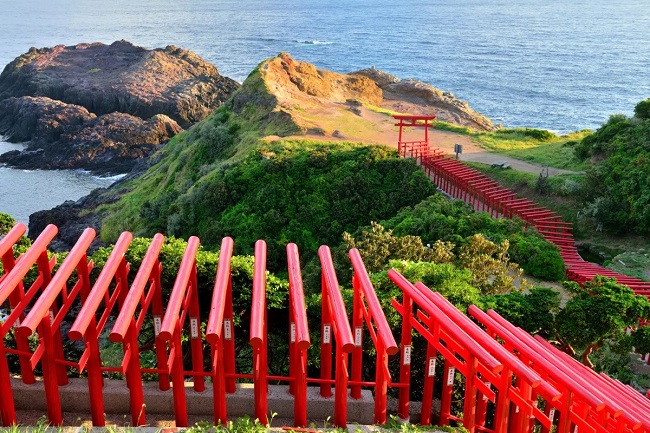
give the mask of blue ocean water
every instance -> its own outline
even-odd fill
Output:
[[[241,82],[258,63],[283,51],[289,52],[294,58],[311,62],[322,68],[343,72],[374,66],[403,78],[412,77],[425,81],[468,101],[473,108],[505,126],[528,126],[564,132],[597,127],[613,113],[631,114],[636,103],[650,96],[650,8],[647,0],[428,0],[329,0],[21,0],[0,0],[0,68],[30,48],[98,41],[108,43],[122,38],[149,48],[177,45],[194,51],[217,66],[222,73]],[[0,183],[12,182],[9,173],[3,179],[0,171]],[[6,201],[0,199],[0,210],[7,207]]]
[[[586,128],[595,128],[613,113],[632,113],[635,103],[650,96],[650,8],[647,0],[429,0],[329,0],[138,0],[0,0],[0,67],[30,48],[98,41],[108,43],[122,38],[149,48],[172,44],[190,49],[216,65],[223,74],[240,81],[261,61],[282,51],[326,69],[347,72],[373,65],[404,78],[413,77],[452,92],[495,121],[508,126],[530,126],[565,132]]]

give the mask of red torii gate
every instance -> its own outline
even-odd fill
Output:
[[[431,122],[436,118],[436,115],[431,115],[427,116],[421,115],[392,115],[399,122],[394,125],[399,126],[398,153],[405,158],[407,154],[412,155],[424,150],[428,150],[428,134],[429,128],[434,128],[434,126]],[[424,128],[424,140],[418,141],[403,141],[403,127],[411,127]]]

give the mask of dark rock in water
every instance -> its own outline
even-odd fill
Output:
[[[68,104],[45,97],[26,97],[17,98],[13,97],[0,101],[0,135],[4,135],[9,140],[13,142],[24,142],[34,140],[49,142],[59,140],[64,130],[80,126],[97,117],[85,108],[77,105]]]
[[[17,141],[30,141],[23,152],[11,151],[0,156],[0,162],[23,168],[36,169],[85,169],[101,174],[116,174],[130,171],[134,160],[147,157],[162,144],[182,130],[175,121],[164,115],[159,114],[146,121],[128,114],[115,112],[97,117],[82,106],[67,104],[44,97],[20,97],[0,101],[0,132]]]
[[[148,50],[125,41],[119,41],[109,45],[98,43],[38,49],[34,48],[9,63],[0,76],[0,133],[13,142],[29,142],[24,152],[11,152],[0,156],[0,162],[23,168],[36,169],[80,168],[103,174],[129,172],[137,160],[148,156],[185,127],[201,120],[221,105],[240,86],[234,80],[221,76],[215,67],[190,51],[171,46],[164,49]]]
[[[101,205],[113,203],[120,199],[127,191],[126,185],[135,178],[143,174],[151,165],[156,164],[158,157],[138,161],[130,173],[107,188],[97,188],[88,195],[74,201],[69,200],[51,209],[39,211],[31,214],[29,218],[29,229],[28,236],[34,241],[48,224],[55,224],[59,230],[57,235],[47,248],[53,252],[69,251],[75,244],[85,229],[90,226],[99,234],[105,213],[101,211]],[[89,251],[92,252],[101,246],[107,245],[97,236],[91,244]]]
[[[148,50],[125,41],[117,41],[110,45],[97,43],[39,49],[33,48],[7,65],[0,77],[0,99],[24,96],[43,96],[84,107],[89,111],[98,115],[121,112],[147,119],[157,114],[166,114],[185,128],[202,119],[221,105],[239,86],[234,80],[220,75],[217,68],[190,51],[172,46],[161,49]]]
[[[409,107],[404,106],[404,102],[415,104],[419,109],[419,114],[436,114],[438,120],[462,126],[466,126],[476,130],[491,131],[496,129],[491,120],[470,108],[467,102],[457,98],[450,92],[445,92],[436,88],[431,85],[417,80],[409,79],[403,80],[397,77],[374,68],[370,68],[350,73],[356,75],[360,75],[370,78],[382,89],[385,107],[398,112],[409,111]]]

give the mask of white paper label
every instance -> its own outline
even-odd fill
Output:
[[[50,322],[53,322],[54,320],[54,316],[55,318],[54,312],[53,310],[49,310],[49,314]]]
[[[515,413],[519,413],[520,409],[517,405],[515,408]]]
[[[161,317],[159,316],[154,316],[154,330],[156,338],[159,334],[161,329]]]
[[[579,429],[577,425],[574,427],[574,433],[578,433],[579,431]]]
[[[196,318],[190,318],[190,324],[191,338],[195,338],[193,339],[199,338],[199,331],[198,322]]]
[[[296,326],[294,322],[291,322],[290,329],[290,339],[291,343],[295,343],[296,341]]]
[[[411,361],[411,346],[409,345],[405,346],[404,345],[404,350],[403,365],[410,365]]]
[[[323,343],[326,344],[330,344],[331,340],[331,326],[328,324],[327,324],[323,326]]]
[[[232,331],[231,320],[229,319],[225,319],[223,323],[224,329],[225,339],[228,340],[232,340]]]
[[[448,371],[447,382],[447,386],[452,386],[454,381],[455,373],[455,367],[451,367]]]
[[[434,357],[433,357],[429,359],[428,370],[428,376],[430,377],[434,377],[435,375],[436,362],[436,358]]]
[[[551,421],[553,421],[555,416],[556,409],[554,408],[552,408],[549,412],[548,416]]]
[[[362,345],[362,327],[356,327],[355,330],[355,346],[357,347],[361,347]]]

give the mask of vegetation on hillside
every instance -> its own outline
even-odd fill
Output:
[[[629,118],[623,115],[614,115],[592,135],[585,138],[574,148],[578,157],[592,161],[592,165],[587,171],[586,180],[582,196],[586,215],[591,217],[606,230],[616,234],[633,233],[646,235],[650,233],[650,108],[650,98],[637,104],[634,117]]]
[[[421,237],[425,243],[431,244],[438,240],[454,243],[456,254],[472,235],[482,234],[489,240],[498,244],[509,243],[508,254],[512,261],[518,263],[527,274],[539,278],[552,281],[564,279],[564,264],[557,248],[532,229],[525,229],[523,221],[516,219],[494,219],[486,212],[475,212],[460,200],[448,200],[441,195],[437,195],[428,198],[415,206],[403,209],[394,217],[383,222],[384,227],[394,230],[395,235],[413,235]]]

